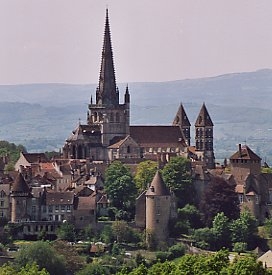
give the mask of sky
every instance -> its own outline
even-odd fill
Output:
[[[105,19],[105,11],[108,6],[109,13],[116,77],[117,83],[144,82],[156,82],[215,76],[228,73],[251,71],[266,68],[272,68],[272,33],[271,29],[272,17],[272,0],[136,0],[11,0],[0,0],[0,84],[51,83],[66,83],[81,84],[98,83]]]

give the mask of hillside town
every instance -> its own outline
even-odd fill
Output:
[[[123,94],[116,84],[108,10],[107,8],[99,81],[95,94],[90,96],[85,124],[81,120],[64,142],[59,154],[51,158],[44,153],[33,153],[21,152],[13,171],[5,172],[6,158],[1,159],[0,176],[0,218],[7,220],[9,224],[21,227],[16,233],[16,238],[23,240],[38,240],[41,232],[45,234],[47,240],[56,240],[59,228],[66,223],[72,224],[77,232],[81,231],[90,226],[94,232],[100,232],[109,220],[127,220],[132,228],[140,232],[146,232],[144,241],[148,249],[160,250],[173,244],[171,221],[177,219],[180,213],[179,209],[186,205],[174,187],[166,179],[164,169],[174,160],[181,159],[185,161],[194,192],[187,194],[187,201],[193,201],[196,207],[201,208],[206,191],[213,182],[221,182],[232,187],[237,200],[238,213],[248,212],[262,226],[272,216],[272,174],[263,170],[269,166],[246,144],[233,145],[233,154],[221,164],[216,162],[213,143],[214,135],[214,125],[205,102],[199,109],[193,128],[182,103],[177,106],[177,110],[173,111],[173,121],[166,125],[130,125],[130,106],[132,100],[128,84]],[[151,180],[135,192],[133,188],[126,190],[126,195],[135,194],[134,201],[121,209],[129,212],[129,217],[119,211],[112,219],[112,209],[119,210],[114,201],[115,197],[109,192],[109,169],[114,165],[126,167],[134,179],[142,163],[151,163],[156,166]],[[185,243],[193,248],[193,240],[187,239]],[[121,188],[116,188],[116,193],[125,192]],[[120,95],[124,96],[120,104]],[[228,195],[221,193],[221,198]],[[235,213],[235,208],[228,211]],[[190,133],[194,131],[194,138]]]

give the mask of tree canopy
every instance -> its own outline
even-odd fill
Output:
[[[204,221],[207,226],[210,226],[214,217],[215,217],[217,213],[223,212],[225,216],[232,220],[238,218],[240,211],[239,206],[239,202],[237,194],[235,191],[235,185],[227,181],[221,177],[213,177],[204,192],[200,205],[200,209],[203,215]]]
[[[118,161],[114,161],[107,169],[105,175],[105,190],[107,193],[111,202],[112,206],[120,210],[129,211],[134,207],[137,190],[130,171],[128,167]]]
[[[162,170],[162,175],[165,182],[172,191],[173,191],[177,198],[177,204],[178,208],[182,208],[187,204],[193,204],[195,197],[195,190],[192,182],[191,169],[191,164],[189,160],[185,158],[181,157],[172,157]]]
[[[19,158],[20,152],[26,152],[26,148],[22,145],[16,145],[16,144],[1,140],[0,143],[0,157],[7,157],[7,161],[8,161],[6,168],[8,170],[12,170],[14,169],[14,165]]]
[[[131,271],[123,271],[116,273],[119,275],[145,275],[166,274],[197,275],[201,275],[205,274],[214,275],[218,274],[225,275],[268,275],[272,273],[261,265],[262,263],[256,261],[256,257],[252,256],[252,255],[240,257],[236,257],[232,263],[229,259],[229,254],[227,250],[221,250],[213,254],[198,254],[200,255],[187,254],[182,257],[174,262],[167,261],[163,262],[158,262],[154,264],[148,268],[142,264],[136,268]]]
[[[37,241],[33,243],[22,247],[19,251],[15,261],[16,264],[20,269],[30,263],[36,262],[40,269],[45,268],[51,275],[60,274],[65,274],[66,270],[65,269],[65,265],[64,258],[58,255],[54,248],[47,242],[41,241]]]
[[[136,173],[134,179],[136,186],[139,192],[146,190],[153,179],[155,174],[157,170],[158,165],[157,162],[149,160],[145,161],[144,161],[138,164],[137,167]]]

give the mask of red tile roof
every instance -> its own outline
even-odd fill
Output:
[[[260,161],[261,159],[258,155],[253,152],[247,145],[243,145],[245,146],[241,146],[241,151],[240,149],[230,157],[230,160],[239,159],[252,160],[256,160]]]
[[[95,197],[91,196],[87,196],[89,197],[78,197],[77,200],[77,205],[76,210],[85,210],[94,209],[96,208],[95,201]]]

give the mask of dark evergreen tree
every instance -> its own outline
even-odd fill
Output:
[[[221,177],[212,177],[212,178],[205,191],[202,199],[200,205],[200,210],[203,215],[203,221],[207,226],[211,226],[213,220],[217,213],[223,212],[225,216],[231,220],[239,218],[240,209],[239,208],[239,202],[237,194],[235,191],[235,185],[227,181]]]

